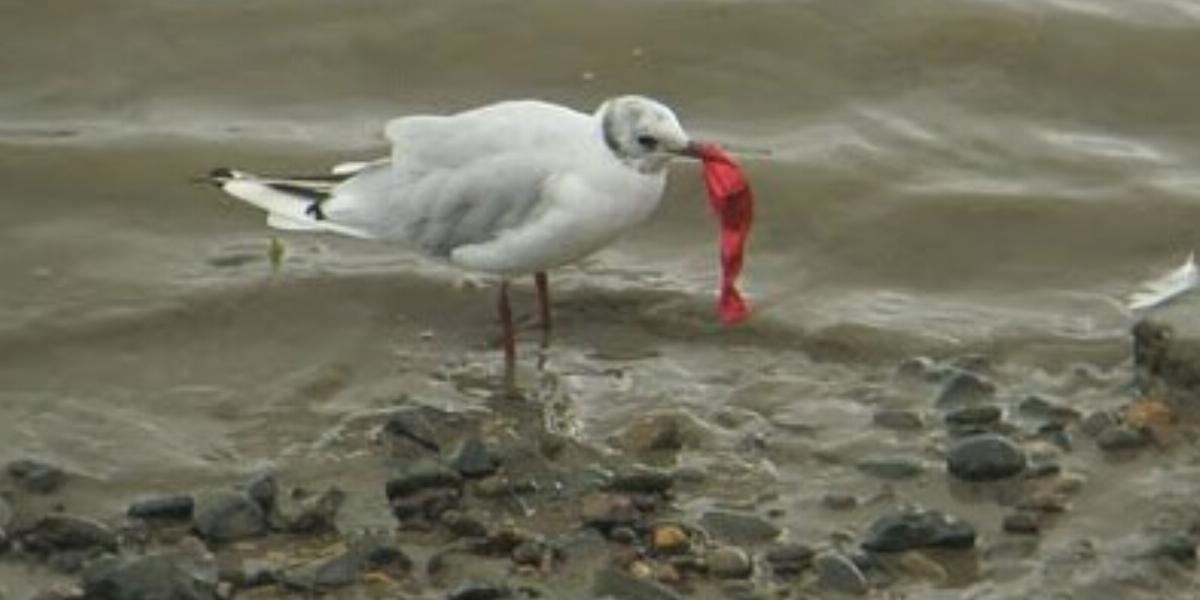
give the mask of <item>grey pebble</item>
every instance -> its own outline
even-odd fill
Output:
[[[947,408],[977,405],[993,398],[996,391],[996,385],[989,380],[979,375],[965,371],[958,371],[941,387],[936,400],[936,405],[940,408]]]
[[[753,570],[753,564],[747,553],[740,548],[733,546],[720,546],[710,550],[706,557],[709,573],[716,577],[723,579],[739,579],[749,577]]]
[[[448,600],[498,600],[512,597],[512,591],[507,587],[501,584],[495,584],[483,582],[467,582],[459,585],[447,595]]]
[[[968,481],[988,481],[1002,479],[1019,474],[1026,467],[1027,461],[1024,451],[1016,444],[1005,436],[989,433],[969,436],[958,441],[950,447],[946,456],[948,471],[957,478]]]
[[[912,410],[902,409],[882,409],[875,412],[873,416],[873,423],[879,427],[899,431],[915,431],[924,428],[924,420],[918,412]]]
[[[74,550],[98,548],[110,551],[116,551],[118,543],[117,534],[106,525],[92,518],[64,513],[55,513],[46,515],[37,520],[29,529],[21,532],[20,537],[25,547],[39,553],[47,553]]]
[[[127,513],[130,517],[146,519],[157,519],[186,520],[192,518],[195,502],[194,498],[189,495],[175,495],[148,498],[135,502],[129,506]]]
[[[203,494],[196,499],[193,515],[193,520],[196,531],[205,539],[218,542],[226,542],[264,534],[267,529],[266,515],[260,505],[246,493],[229,490],[220,490]]]
[[[1002,528],[1005,532],[1020,534],[1037,534],[1040,529],[1039,516],[1031,511],[1021,510],[1007,514],[1003,519]]]
[[[1126,425],[1110,425],[1100,432],[1096,437],[1097,446],[1103,450],[1110,451],[1138,449],[1146,446],[1149,442],[1148,438],[1140,431]]]
[[[983,405],[958,408],[945,413],[944,420],[949,424],[967,426],[983,426],[992,425],[1000,421],[1003,413],[999,407],[992,405]]]
[[[655,581],[636,578],[625,572],[613,567],[606,566],[601,568],[594,573],[592,591],[594,596],[598,598],[609,597],[625,600],[682,600],[682,596],[670,588]]]
[[[273,473],[268,472],[257,475],[250,480],[245,487],[245,492],[250,498],[256,502],[265,513],[271,513],[275,508],[278,496],[278,485],[275,477]]]
[[[908,510],[900,512],[885,514],[874,521],[865,534],[861,543],[864,549],[876,552],[902,552],[907,550],[923,548],[966,549],[974,546],[976,535],[974,527],[966,521],[936,510]]]
[[[791,543],[775,546],[768,549],[763,558],[776,576],[786,577],[795,576],[811,566],[815,555],[815,550],[810,546],[800,543]]]
[[[30,459],[19,459],[8,464],[6,470],[9,476],[23,489],[30,492],[42,494],[48,494],[56,491],[66,482],[66,473],[61,469],[50,464]]]
[[[398,475],[387,482],[386,487],[386,494],[389,500],[429,488],[451,488],[458,489],[462,487],[463,483],[461,476],[455,471],[435,461],[429,460],[421,460],[409,466]]]
[[[918,477],[925,472],[924,466],[919,460],[903,457],[877,457],[861,460],[856,465],[859,471],[882,479],[895,480],[909,479]]]
[[[217,587],[217,567],[211,556],[193,557],[180,552],[170,552],[143,556],[100,559],[87,567],[82,576],[82,585],[85,597],[106,600],[142,600],[154,598],[181,600],[215,600]]]
[[[673,474],[667,471],[648,468],[637,468],[615,475],[607,484],[608,489],[616,491],[638,493],[666,493],[674,484]]]
[[[453,460],[453,465],[464,478],[479,478],[486,477],[496,472],[499,462],[483,441],[474,437],[465,440],[458,449]]]
[[[866,578],[856,564],[846,556],[834,551],[826,551],[816,556],[813,563],[820,585],[831,590],[852,595],[866,595],[870,589]]]
[[[325,591],[356,583],[363,572],[382,570],[399,575],[408,573],[413,565],[411,560],[389,536],[364,536],[351,540],[347,550],[333,557],[321,558],[300,566],[280,572],[277,577],[283,585],[292,589],[308,591]]]
[[[1090,437],[1095,437],[1108,428],[1116,424],[1115,418],[1108,411],[1098,411],[1090,414],[1085,417],[1080,424],[1080,430],[1086,435]]]
[[[755,514],[724,511],[709,511],[702,515],[699,522],[702,527],[714,538],[729,544],[744,545],[750,545],[770,542],[775,540],[781,534],[782,530],[779,526]]]

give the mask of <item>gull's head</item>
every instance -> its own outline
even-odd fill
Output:
[[[617,158],[643,172],[657,172],[663,169],[673,156],[695,156],[696,146],[684,131],[674,113],[667,106],[644,96],[629,95],[610,99],[601,106],[597,113],[604,143]]]

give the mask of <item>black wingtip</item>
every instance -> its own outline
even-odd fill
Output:
[[[205,175],[199,176],[192,178],[192,182],[210,184],[220,187],[229,181],[235,178],[235,174],[231,169],[223,167],[219,167],[211,170]]]

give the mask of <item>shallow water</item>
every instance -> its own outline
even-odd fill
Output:
[[[1082,409],[1117,406],[1125,398],[1128,316],[1114,300],[1140,280],[1180,261],[1193,248],[1200,209],[1200,127],[1192,116],[1200,91],[1189,57],[1200,47],[1200,2],[1185,0],[1067,2],[1058,0],[732,2],[728,1],[500,2],[119,2],[104,0],[83,5],[11,3],[0,7],[0,278],[0,463],[31,454],[93,478],[79,493],[95,513],[119,511],[136,494],[230,480],[267,465],[315,476],[354,456],[336,441],[355,421],[407,401],[466,410],[505,410],[487,401],[497,372],[490,286],[413,257],[351,240],[284,235],[285,260],[277,271],[266,258],[270,235],[258,215],[187,179],[216,165],[292,173],[384,152],[376,131],[389,116],[415,111],[450,111],[505,98],[538,97],[590,108],[612,94],[637,91],[668,101],[689,129],[741,151],[760,202],[745,284],[758,310],[754,322],[730,332],[715,324],[713,234],[694,164],[674,167],[666,206],[652,224],[579,266],[554,275],[558,327],[545,370],[535,370],[533,333],[523,347],[522,380],[535,398],[563,405],[563,428],[602,443],[643,413],[680,411],[707,427],[683,460],[717,474],[704,499],[786,509],[797,538],[863,525],[863,513],[816,524],[809,519],[825,490],[874,494],[880,485],[853,470],[853,459],[898,448],[927,450],[945,440],[881,436],[866,427],[877,406],[926,408],[934,388],[897,386],[893,366],[910,355],[986,354],[1007,397],[1049,392]],[[1062,536],[1116,534],[1109,517],[1138,504],[1114,500],[1068,527]],[[1140,465],[1100,464],[1087,452],[1071,458],[1097,482],[1123,478]],[[937,505],[950,503],[955,491],[927,483],[897,486],[905,499]],[[967,502],[961,516],[996,521],[997,507]],[[344,486],[367,489],[376,482],[368,468],[358,476],[338,474]],[[0,571],[16,590],[44,575]],[[764,452],[745,451],[747,436],[773,440]],[[766,484],[768,498],[722,492],[756,486]],[[530,310],[530,288],[522,286],[517,304]]]

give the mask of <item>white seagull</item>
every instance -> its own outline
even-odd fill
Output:
[[[546,270],[582,259],[614,241],[621,234],[647,220],[659,205],[664,191],[666,167],[674,156],[697,156],[700,148],[684,131],[674,113],[663,104],[642,96],[630,95],[607,100],[592,115],[547,102],[528,100],[502,102],[450,115],[417,115],[397,118],[386,124],[385,134],[392,147],[391,156],[373,162],[340,164],[330,174],[310,177],[264,177],[226,168],[213,169],[207,179],[227,193],[267,211],[267,224],[276,229],[327,232],[403,245],[466,270],[500,277],[498,308],[503,331],[506,382],[511,390],[515,372],[515,339],[508,291],[510,278],[534,274],[543,335],[548,337],[551,325]]]

